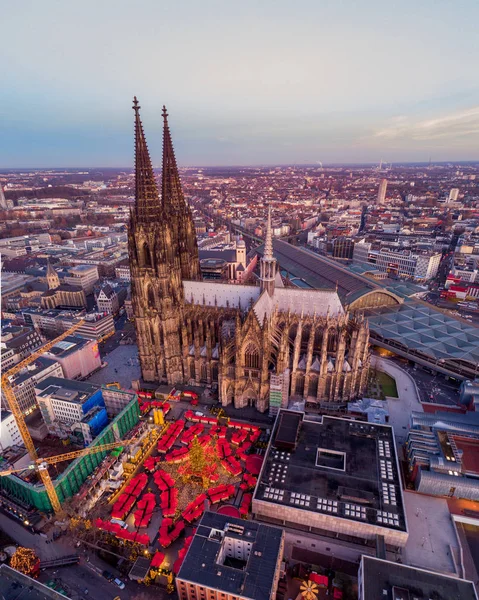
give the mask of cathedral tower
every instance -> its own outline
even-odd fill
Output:
[[[197,280],[201,279],[196,233],[190,208],[184,198],[167,118],[168,116],[165,106],[163,106],[163,118],[164,122],[163,135],[162,189],[162,201],[168,221],[171,225],[179,255],[182,279],[187,280]]]
[[[140,108],[135,96],[133,108],[135,113],[135,208],[131,211],[129,233],[129,249],[132,290],[132,298],[142,375],[144,381],[165,381],[173,385],[184,381],[181,335],[181,324],[183,320],[184,298],[182,280],[200,278],[197,243],[191,212],[184,199],[169,129],[165,107],[163,107],[163,149],[162,194],[160,198],[139,113]]]

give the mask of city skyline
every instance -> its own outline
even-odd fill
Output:
[[[139,11],[125,2],[96,5],[88,1],[78,6],[51,1],[40,7],[31,2],[21,9],[11,5],[4,9],[3,56],[0,163],[4,167],[110,167],[132,165],[130,103],[135,93],[140,99],[153,157],[159,156],[161,147],[161,105],[167,104],[180,166],[199,166],[338,163],[410,162],[479,160],[479,87],[471,80],[479,55],[474,25],[479,15],[478,4],[463,0],[460,7],[430,0],[418,6],[409,1],[393,8],[372,0],[359,7],[348,1],[319,4],[303,0],[292,9],[284,2],[244,3],[241,13],[217,1],[164,6],[146,0]]]

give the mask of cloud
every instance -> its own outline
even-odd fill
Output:
[[[404,116],[399,116],[391,119],[389,125],[375,132],[373,137],[384,139],[407,139],[417,141],[426,141],[444,138],[462,138],[468,136],[479,134],[479,106],[467,110],[459,111],[454,113],[431,119],[415,121],[408,117]]]

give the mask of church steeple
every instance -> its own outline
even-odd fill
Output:
[[[58,274],[57,273],[51,264],[49,260],[47,262],[46,279],[49,290],[53,290],[59,287],[60,283]]]
[[[164,105],[162,110],[163,122],[163,150],[162,173],[162,201],[165,208],[168,212],[183,212],[187,207],[183,194],[170,132],[168,121],[168,113]]]
[[[174,241],[180,261],[182,279],[195,280],[201,279],[196,234],[191,211],[189,206],[185,200],[183,193],[168,122],[168,114],[165,106],[163,106],[163,150],[162,173],[162,204],[166,217],[171,225],[174,235]]]
[[[276,270],[276,261],[273,255],[273,242],[271,216],[271,205],[268,206],[268,215],[264,251],[263,255],[260,262],[260,284],[262,292],[265,288],[271,297],[274,293]]]
[[[133,103],[133,109],[135,113],[135,197],[136,201],[135,210],[135,215],[138,221],[145,223],[159,222],[161,219],[161,206],[159,200],[159,196],[149,153],[139,113],[140,105],[135,95]]]

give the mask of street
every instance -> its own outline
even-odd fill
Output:
[[[398,394],[398,398],[387,398],[390,418],[390,424],[393,428],[397,445],[400,447],[406,440],[407,434],[409,427],[409,418],[412,411],[424,412],[420,401],[418,391],[414,380],[410,374],[391,361],[377,356],[371,356],[371,362],[372,366],[386,373],[395,379]]]
[[[0,528],[6,531],[19,545],[33,549],[41,560],[47,560],[73,554],[80,554],[80,563],[77,565],[52,569],[46,569],[39,574],[39,582],[46,583],[52,580],[56,580],[73,600],[86,600],[90,598],[94,600],[114,599],[117,595],[123,600],[133,598],[141,592],[145,597],[160,600],[171,597],[159,586],[145,587],[131,581],[117,570],[97,556],[84,545],[79,548],[75,548],[75,541],[64,536],[52,543],[47,543],[47,538],[37,534],[32,534],[15,521],[0,512]],[[106,580],[102,575],[103,570],[108,570],[116,577],[120,578],[125,584],[125,590],[120,590],[117,585]]]

